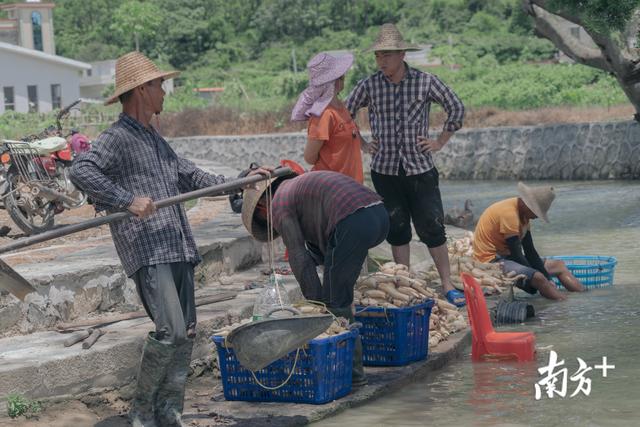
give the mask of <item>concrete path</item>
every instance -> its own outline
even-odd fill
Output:
[[[106,333],[91,350],[82,350],[78,345],[66,349],[61,345],[65,337],[53,332],[34,334],[29,341],[1,342],[0,346],[10,343],[11,351],[5,352],[0,360],[0,395],[6,395],[6,384],[30,397],[57,396],[38,419],[31,420],[2,418],[7,411],[0,407],[0,425],[41,426],[127,426],[126,414],[132,389],[131,383],[139,360],[143,340],[152,325],[146,318],[119,323],[108,327]],[[185,422],[192,426],[236,425],[241,426],[298,426],[330,416],[350,407],[363,404],[421,378],[464,354],[468,349],[470,335],[468,330],[451,335],[448,340],[429,350],[429,359],[402,367],[366,367],[369,385],[354,391],[344,398],[322,405],[276,403],[234,402],[224,400],[221,381],[209,370],[206,362],[202,369],[192,364],[199,376],[192,376],[189,380],[185,402]],[[261,289],[241,291],[245,283],[252,283],[261,278],[261,266],[230,277],[235,284],[226,285],[225,290],[239,291],[235,299],[200,307],[197,340],[193,358],[215,363],[215,348],[210,340],[216,329],[251,315],[254,297]],[[301,298],[297,284],[291,276],[285,276],[285,284],[291,299]]]
[[[119,414],[128,411],[127,397],[138,365],[145,336],[152,328],[152,323],[146,318],[117,322],[103,328],[107,332],[91,349],[83,350],[80,344],[64,348],[63,341],[69,336],[50,330],[0,339],[0,425],[43,426],[120,426],[128,424]],[[198,307],[198,329],[193,359],[201,362],[199,372],[209,367],[214,359],[215,347],[210,339],[215,330],[250,316],[254,299],[260,288],[250,289],[265,282],[264,247],[250,237],[242,225],[239,215],[231,213],[228,204],[213,219],[202,221],[194,229],[199,250],[204,260],[199,270],[201,285],[197,291],[197,299],[231,293],[235,298]],[[468,341],[468,332],[460,332],[432,350],[428,360],[405,367],[367,369],[370,385],[327,405],[264,404],[223,401],[220,381],[209,372],[190,380],[185,407],[186,420],[195,426],[230,424],[243,425],[301,425],[367,401],[440,367],[461,354]],[[70,312],[108,307],[109,298],[131,299],[131,310],[138,309],[137,296],[124,275],[110,240],[97,238],[88,245],[66,251],[53,245],[47,250],[61,253],[48,261],[18,264],[14,268],[44,290],[53,289],[54,298],[71,297]],[[18,393],[33,399],[45,399],[49,408],[35,420],[11,420],[6,418],[5,399],[9,393]],[[423,244],[412,242],[412,262],[426,268],[431,261]],[[302,297],[297,284],[292,276],[285,276],[285,283],[293,301]],[[48,305],[40,312],[31,304],[25,309],[31,318],[46,321]],[[210,162],[198,162],[203,167],[228,176],[235,176],[237,171],[224,169]],[[391,259],[389,246],[382,245],[374,250],[375,257]],[[98,307],[87,289],[105,289],[112,293],[100,296]],[[37,298],[52,298],[51,290],[48,295]],[[0,320],[8,317],[0,311]],[[462,231],[452,229],[455,236]],[[277,250],[281,255],[284,249],[280,246]]]

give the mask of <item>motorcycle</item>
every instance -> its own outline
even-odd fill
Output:
[[[56,117],[56,126],[50,126],[39,134],[27,136],[18,141],[12,140],[3,140],[0,147],[0,161],[1,165],[0,192],[6,210],[13,221],[26,235],[36,234],[50,229],[54,226],[55,216],[69,209],[79,208],[87,202],[87,196],[71,182],[69,171],[73,161],[74,154],[63,133],[62,121],[68,117],[72,108],[78,104],[79,100],[61,110]]]

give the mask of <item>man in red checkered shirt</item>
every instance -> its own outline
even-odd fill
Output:
[[[369,249],[378,245],[385,239],[389,228],[389,217],[379,195],[344,174],[330,171],[317,171],[304,174],[291,179],[278,179],[272,183],[272,204],[274,238],[281,235],[289,253],[289,263],[306,299],[323,302],[333,314],[354,321],[354,314],[352,310],[354,287]],[[267,218],[267,203],[266,182],[255,189],[245,190],[242,215],[245,226],[257,240],[267,241],[269,237]],[[358,338],[354,355],[353,386],[366,384],[362,362],[362,344]],[[317,264],[325,267],[321,283],[316,268]]]

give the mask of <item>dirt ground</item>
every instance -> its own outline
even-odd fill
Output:
[[[133,384],[117,391],[113,391],[85,396],[80,399],[61,402],[44,404],[43,410],[31,418],[19,417],[15,419],[8,418],[5,414],[0,414],[0,426],[5,427],[123,427],[130,426],[127,417],[130,406],[129,400],[133,392]],[[236,424],[235,420],[210,412],[207,402],[215,400],[224,400],[221,382],[211,370],[206,370],[198,377],[189,379],[186,390],[184,416],[183,422],[190,427],[213,427]]]

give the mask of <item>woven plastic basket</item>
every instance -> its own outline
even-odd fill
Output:
[[[568,268],[576,278],[588,288],[596,288],[609,286],[613,284],[615,268],[617,264],[617,259],[612,256],[551,256],[546,259],[554,259],[564,261]],[[557,287],[563,287],[555,276],[553,280]]]
[[[356,306],[356,320],[364,325],[360,330],[363,347],[363,364],[367,366],[399,366],[427,358],[428,352],[429,320],[434,301],[430,299],[425,302],[411,307],[397,308],[364,307]]]
[[[351,382],[354,344],[359,331],[355,330],[336,336],[312,340],[304,348],[300,350],[296,360],[296,350],[268,366],[254,373],[255,377],[239,363],[232,349],[225,347],[225,338],[220,336],[213,336],[212,339],[217,348],[225,400],[276,402],[287,402],[323,404],[347,395],[351,389]],[[256,379],[265,386],[273,389],[266,389],[257,383]],[[295,362],[295,370],[289,376]]]

